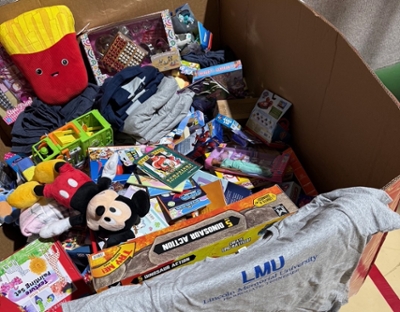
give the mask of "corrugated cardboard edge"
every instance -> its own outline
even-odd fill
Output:
[[[246,70],[245,75],[249,86],[253,88],[254,94],[260,94],[265,87],[293,103],[292,118],[292,129],[297,138],[295,149],[311,178],[323,192],[342,187],[355,186],[362,186],[382,187],[387,181],[392,180],[385,188],[394,200],[390,208],[395,210],[399,201],[397,190],[400,186],[398,178],[393,179],[400,171],[400,163],[394,155],[400,154],[399,129],[400,120],[399,103],[355,50],[337,29],[302,2],[291,0],[273,0],[269,1],[253,0],[221,0],[221,38],[223,43],[234,47]],[[380,233],[375,235],[367,246],[358,266],[352,277],[350,287],[350,295],[357,293],[364,281],[384,241],[385,234]],[[353,127],[359,128],[354,132]]]

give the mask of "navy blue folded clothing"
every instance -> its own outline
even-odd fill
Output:
[[[68,122],[90,111],[93,107],[94,101],[99,91],[99,87],[94,84],[89,84],[87,88],[79,95],[64,105],[48,105],[36,98],[33,101],[32,105],[27,107],[18,117],[14,124],[11,132],[12,138],[11,142],[12,142],[11,152],[21,154],[31,154],[32,145],[33,145],[39,141],[41,136],[51,132],[64,125]]]
[[[220,50],[218,51],[210,51],[199,54],[192,52],[182,56],[182,59],[186,61],[195,63],[200,64],[201,68],[205,68],[216,65],[225,63],[225,52],[224,50]]]
[[[122,130],[124,125],[125,120],[129,114],[128,110],[133,108],[131,106],[136,107],[145,101],[157,92],[157,88],[164,76],[158,69],[152,66],[146,66],[144,67],[136,66],[125,68],[112,77],[107,78],[101,87],[94,105],[111,125],[117,130]]]

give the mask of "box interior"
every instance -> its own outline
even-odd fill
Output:
[[[243,64],[244,76],[250,89],[257,98],[263,89],[267,88],[292,102],[291,122],[295,151],[320,193],[337,188],[362,185],[381,188],[397,176],[400,171],[400,164],[395,157],[387,157],[400,152],[400,135],[398,102],[384,86],[352,47],[334,27],[300,1],[294,0],[197,0],[188,2],[196,17],[214,34],[213,49],[230,46]],[[172,12],[183,3],[178,0],[165,1],[155,0],[145,2],[130,0],[119,3],[117,10],[112,2],[89,0],[83,1],[63,0],[18,1],[4,6],[0,15],[0,23],[36,7],[63,3],[68,6],[74,14],[77,33],[86,26],[92,28],[168,9]]]

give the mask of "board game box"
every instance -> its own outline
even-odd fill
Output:
[[[260,231],[265,227],[297,211],[297,207],[278,186],[274,185],[237,202],[183,221],[174,224],[164,229],[97,252],[89,256],[89,262],[92,275],[93,286],[99,292],[105,290],[111,285],[120,281],[122,285],[129,285],[160,274],[177,267],[194,263],[210,256],[224,256],[235,252],[240,248],[252,244],[260,238]],[[224,244],[220,246],[215,244]]]

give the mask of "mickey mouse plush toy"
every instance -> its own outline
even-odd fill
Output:
[[[99,237],[107,239],[106,244],[108,248],[135,237],[131,227],[140,222],[140,218],[145,216],[150,210],[150,202],[148,194],[144,191],[138,191],[130,198],[125,197],[110,189],[111,182],[115,176],[119,156],[115,152],[105,165],[102,175],[97,184],[81,171],[75,168],[69,163],[58,160],[51,160],[40,163],[35,167],[34,181],[27,182],[19,186],[7,199],[8,203],[16,208],[25,209],[37,202],[43,197],[48,198],[54,198],[60,205],[79,211],[79,214],[49,224],[42,228],[39,234],[43,239],[59,235],[73,226],[86,224],[92,230],[97,232]]]

